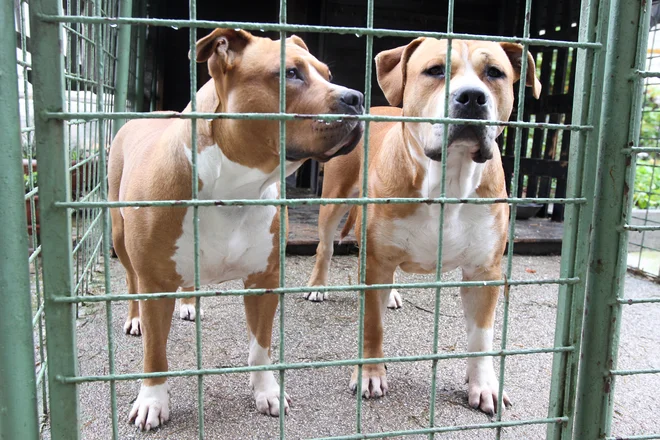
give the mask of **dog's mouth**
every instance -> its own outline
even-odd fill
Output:
[[[452,125],[449,130],[448,137],[448,147],[462,147],[467,148],[471,155],[473,161],[477,163],[484,163],[493,157],[492,149],[491,147],[494,137],[491,131],[490,127],[475,125]]]
[[[360,121],[355,121],[352,128],[337,145],[317,156],[315,159],[321,162],[326,162],[334,157],[347,154],[351,152],[359,142],[363,134],[364,124]]]

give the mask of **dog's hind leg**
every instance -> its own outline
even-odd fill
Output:
[[[318,226],[319,242],[316,252],[316,262],[311,276],[307,286],[323,286],[327,284],[330,263],[334,250],[334,237],[337,229],[342,218],[350,209],[349,205],[330,204],[332,205],[320,206]],[[318,292],[306,292],[304,295],[305,299],[316,302],[323,301],[327,296],[327,292]]]

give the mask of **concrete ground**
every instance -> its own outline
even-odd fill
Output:
[[[309,303],[297,295],[288,295],[286,303],[286,361],[305,362],[355,358],[357,351],[357,295],[353,292],[333,293],[325,303]],[[349,366],[319,369],[287,371],[286,387],[295,404],[286,419],[286,437],[292,439],[346,435],[354,432],[356,399],[348,390]],[[269,439],[278,437],[279,420],[258,414],[248,384],[248,373],[205,377],[203,382],[205,431],[206,439]],[[388,364],[389,395],[379,400],[363,402],[363,432],[374,432],[428,427],[431,372],[431,362]],[[238,296],[202,299],[203,368],[247,365],[247,336],[242,301]],[[508,348],[552,347],[557,297],[557,285],[515,287],[511,289]],[[197,378],[171,378],[171,422],[155,432],[143,434],[127,423],[128,413],[140,387],[136,381],[117,382],[120,439],[197,439]],[[433,292],[429,290],[403,290],[404,308],[386,314],[384,347],[387,356],[400,356],[430,353],[432,344],[433,314]],[[521,420],[546,417],[552,354],[509,356],[506,361],[505,385],[514,406],[503,415],[503,420]],[[660,406],[660,375],[622,377],[617,383],[613,433],[620,436],[660,432],[657,410]],[[660,368],[660,304],[625,306],[619,368]],[[464,360],[449,360],[438,363],[436,425],[486,424],[491,418],[470,408],[467,403]],[[81,316],[78,322],[78,343],[81,374],[108,374],[106,308],[98,303],[81,306]],[[109,385],[105,382],[80,385],[81,430],[83,439],[110,439],[111,433]],[[441,300],[440,351],[445,352],[466,351],[465,333],[458,289],[444,289]],[[141,372],[141,340],[122,333],[126,304],[114,304],[112,328],[116,345],[116,368],[118,373]],[[193,369],[196,364],[194,324],[179,320],[176,310],[168,346],[170,369]],[[559,257],[518,257],[514,258],[513,273],[515,280],[558,277]],[[356,283],[357,257],[346,256],[333,259],[330,283],[335,284]],[[313,257],[288,257],[286,285],[304,286],[313,264]],[[530,425],[503,429],[502,439],[545,439],[546,425]],[[636,297],[659,296],[660,285],[629,275],[626,284],[627,295]],[[446,439],[490,439],[496,434],[491,430],[473,430],[437,435]],[[112,292],[125,292],[123,271],[117,259],[111,261]],[[497,314],[495,347],[501,346],[502,303]],[[430,278],[400,273],[396,281],[409,282]],[[275,333],[273,353],[278,353],[279,338]],[[460,273],[452,272],[445,277],[456,280]],[[235,281],[222,287],[241,287]]]

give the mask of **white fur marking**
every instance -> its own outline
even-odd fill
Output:
[[[250,373],[250,384],[253,390],[256,405],[259,412],[273,416],[278,416],[280,411],[279,401],[280,393],[280,387],[276,380],[272,371],[259,371]],[[249,338],[249,354],[248,363],[250,366],[259,365],[270,365],[271,361],[268,353],[268,349],[260,346],[255,336],[250,331]],[[289,411],[289,397],[285,394],[285,413]]]
[[[494,249],[498,237],[494,227],[494,221],[488,205],[457,204],[446,206],[443,229],[443,271],[449,271],[461,266],[468,270],[486,264],[492,256],[490,250]],[[429,272],[435,270],[437,253],[440,209],[439,205],[421,205],[413,215],[402,219],[395,219],[392,223],[390,241],[402,249],[406,249],[412,263],[419,265]],[[475,163],[466,151],[461,149],[452,149],[448,155],[446,185],[446,197],[477,197],[476,191],[482,175],[484,164]],[[442,163],[425,158],[427,173],[422,186],[421,197],[440,197],[441,174]]]
[[[179,311],[180,319],[185,320],[191,321],[195,321],[196,317],[196,309],[195,304],[188,304],[180,303],[180,309]],[[200,307],[200,319],[203,319],[203,312]]]
[[[277,210],[274,206],[219,206],[215,207],[199,207],[199,250],[200,276],[202,284],[211,284],[244,277],[265,270],[273,247],[273,235],[270,231],[271,225]],[[230,161],[216,144],[205,148],[197,157],[199,177],[203,184],[199,194],[199,199],[273,199],[278,197],[277,182],[279,175],[279,169],[267,174],[258,169],[250,168]],[[173,257],[177,272],[183,279],[183,285],[194,285],[194,273],[193,208],[188,208],[183,221],[183,232],[176,242],[177,249]],[[287,174],[292,173],[302,162],[288,163]],[[184,150],[191,161],[191,150],[185,145]]]
[[[149,430],[157,427],[169,420],[169,402],[168,385],[165,383],[160,385],[150,386],[142,385],[138,396],[134,403],[131,411],[129,415],[129,420],[134,420],[135,426],[142,430]]]

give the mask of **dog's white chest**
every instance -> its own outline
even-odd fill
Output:
[[[199,263],[201,284],[219,283],[228,280],[244,278],[253,273],[264,271],[268,263],[268,258],[273,248],[273,235],[270,231],[272,221],[277,212],[274,206],[247,206],[245,207],[199,207]],[[189,208],[184,219],[182,236],[177,240],[177,250],[173,258],[176,264],[177,271],[183,279],[183,287],[190,287],[194,285],[194,247],[193,208]]]
[[[267,268],[269,257],[273,248],[273,234],[270,227],[278,210],[273,206],[215,206],[198,208],[199,226],[199,263],[201,284],[217,283],[229,280],[245,278],[250,274],[262,272]],[[208,147],[198,155],[198,171],[202,186],[199,195],[199,199],[251,199],[256,198],[273,199],[278,197],[276,177],[272,178],[261,171],[245,167],[232,162],[225,157],[217,146]],[[173,257],[177,272],[182,278],[184,287],[194,286],[194,208],[187,208],[182,227],[183,231],[176,243],[177,248]]]
[[[452,270],[459,267],[469,268],[481,266],[487,262],[497,238],[494,228],[493,218],[490,212],[490,207],[483,205],[467,205],[465,206],[446,206],[445,211],[442,250],[442,264],[443,272]],[[439,206],[423,206],[414,215],[393,222],[393,241],[406,251],[409,263],[427,272],[434,272],[436,265],[439,242],[440,210]]]
[[[452,204],[446,205],[443,226],[442,261],[443,271],[449,271],[459,267],[475,268],[487,263],[498,238],[490,205]],[[440,221],[440,205],[421,205],[412,216],[393,221],[392,236],[393,242],[406,251],[409,265],[428,272],[435,272],[439,243]],[[466,159],[464,154],[454,153],[449,156],[447,166],[446,191],[447,197],[477,197],[476,189],[482,177],[483,166]],[[427,173],[422,189],[422,197],[440,197],[441,163],[431,161],[427,168]]]

